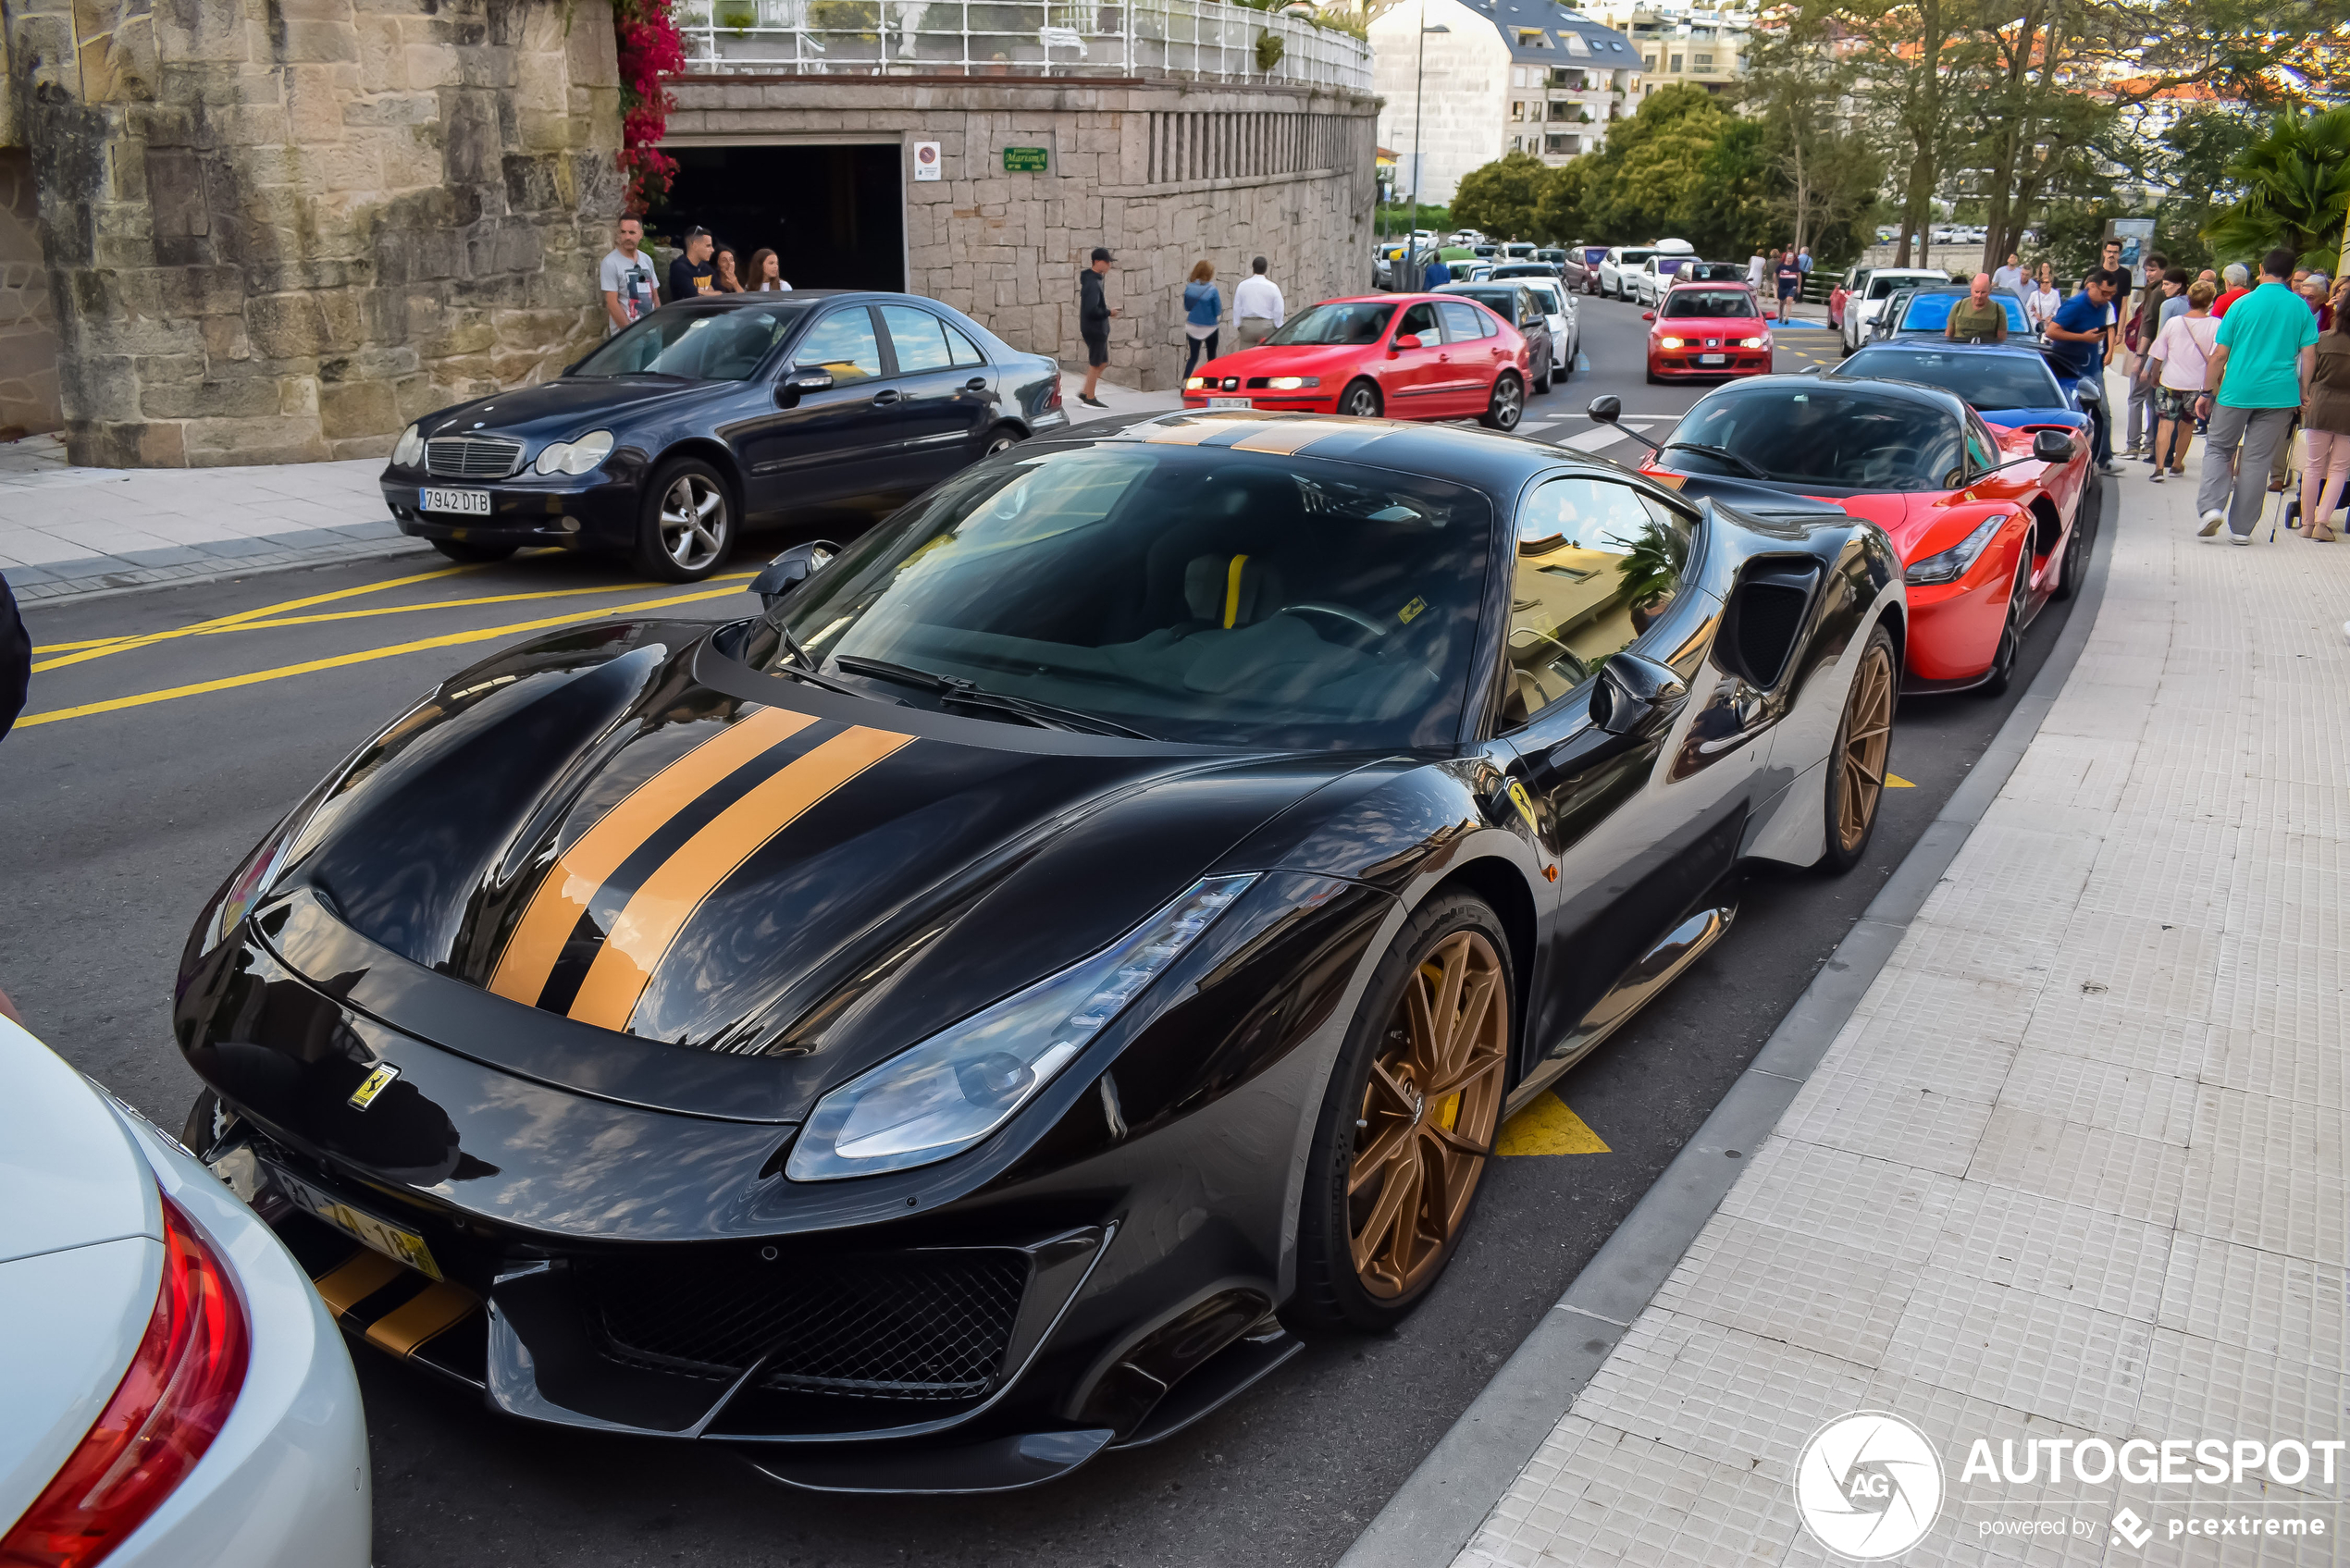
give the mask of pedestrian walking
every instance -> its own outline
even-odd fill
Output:
[[[1759,294],[1763,286],[1766,259],[1759,251],[1750,256],[1748,265],[1748,281],[1750,289]]]
[[[730,248],[721,247],[715,252],[713,289],[715,292],[731,293],[744,291],[744,286],[737,276],[736,253]]]
[[[670,265],[668,295],[672,302],[715,291],[714,241],[708,229],[696,226],[688,229],[684,240],[684,250]]]
[[[1214,284],[1215,269],[1212,262],[1203,257],[1192,269],[1182,293],[1186,323],[1187,351],[1184,376],[1187,380],[1203,356],[1209,361],[1218,357],[1223,305],[1222,296]]]
[[[2100,394],[2089,406],[2093,423],[2093,460],[2101,473],[2113,474],[2121,472],[2111,457],[2110,419],[2103,391],[2104,353],[2110,336],[2107,323],[2115,291],[2114,281],[2104,269],[2095,269],[2085,277],[2082,288],[2063,302],[2045,327],[2044,335],[2056,357],[2077,377],[2090,383]]]
[[[1807,246],[1800,248],[1798,254],[1798,265],[1807,286],[1814,265],[1812,257]]]
[[[1259,344],[1285,322],[1285,304],[1280,289],[1267,276],[1268,259],[1261,255],[1252,258],[1252,275],[1235,287],[1232,302],[1237,345],[1244,349]]]
[[[1114,258],[1107,248],[1095,247],[1087,267],[1079,274],[1079,327],[1087,352],[1087,373],[1078,401],[1095,409],[1107,407],[1096,396],[1102,371],[1108,360],[1108,334],[1111,321],[1119,313],[1107,305],[1104,282]]]
[[[2315,542],[2335,542],[2337,536],[2331,520],[2342,501],[2345,481],[2350,481],[2350,278],[2329,299],[2329,322],[2321,327],[2313,352],[2302,417],[2307,450],[2301,492],[2300,533]]]
[[[1787,320],[1791,302],[1800,290],[1803,279],[1794,251],[1778,253],[1776,269],[1777,319],[1782,324]]]
[[[773,249],[762,248],[752,254],[745,287],[748,291],[791,291],[791,285],[780,275],[780,258]]]
[[[2220,323],[2210,361],[2209,388],[2197,401],[2197,411],[2208,418],[2208,440],[2197,498],[2201,537],[2211,537],[2225,524],[2234,545],[2248,545],[2264,501],[2264,480],[2281,443],[2288,438],[2309,377],[2319,334],[2316,319],[2287,284],[2294,261],[2293,252],[2280,247],[2262,259],[2257,285],[2236,302]]]
[[[1992,279],[1990,274],[1978,272],[1971,281],[1968,296],[1954,304],[1946,327],[1946,337],[1953,341],[2004,343],[2009,324],[2003,305],[1991,298]]]
[[[2023,300],[2027,317],[2035,330],[2043,330],[2062,303],[2062,296],[2055,283],[2052,264],[2044,261],[2039,266],[2037,278],[2032,281]]]
[[[600,283],[607,318],[607,337],[623,329],[658,307],[660,302],[652,260],[639,251],[643,236],[641,221],[634,217],[623,217],[616,227],[614,249],[607,253],[600,263]]]
[[[2219,324],[2208,315],[2216,292],[2215,283],[2200,281],[2189,286],[2181,297],[2182,312],[2167,315],[2148,353],[2156,376],[2153,483],[2183,473],[2183,462],[2195,433],[2195,403],[2208,386],[2208,366]]]
[[[2215,318],[2223,319],[2234,302],[2251,291],[2249,268],[2243,263],[2232,263],[2225,266],[2221,275],[2224,287],[2214,302],[2211,313]]]
[[[2020,294],[2026,292],[2027,282],[2025,272],[2020,264],[2020,256],[2015,253],[2010,252],[2005,265],[1994,270],[1991,274],[1994,288],[2012,290]]]
[[[1423,290],[1434,290],[1449,284],[1453,279],[1451,269],[1444,261],[1440,251],[1430,251],[1427,264],[1423,268],[1421,286]]]
[[[2160,310],[2171,297],[2168,267],[2156,265],[2162,258],[2155,257],[2149,263],[2146,287],[2142,290],[2125,328],[2125,372],[2129,390],[2126,426],[2127,455],[2151,460],[2156,416],[2153,404],[2156,379],[2149,352],[2160,326]]]

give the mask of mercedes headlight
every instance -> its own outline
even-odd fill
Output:
[[[601,464],[612,450],[614,439],[610,430],[595,430],[572,441],[551,443],[541,451],[534,465],[534,471],[542,477],[559,472],[574,475],[586,475]]]
[[[825,1094],[817,1102],[785,1164],[787,1177],[805,1181],[832,1179],[909,1168],[948,1158],[985,1138],[1032,1098],[1208,927],[1255,879],[1253,874],[1205,879],[1114,945],[970,1017]]]
[[[1998,512],[1988,516],[1955,547],[1913,563],[1906,570],[1905,580],[1911,585],[1941,584],[1958,580],[1971,568],[2010,513]]]
[[[1267,381],[1268,389],[1282,390],[1318,388],[1319,377],[1273,377]]]
[[[396,465],[407,467],[422,466],[425,453],[425,443],[419,424],[411,424],[403,430],[391,454],[391,462]]]

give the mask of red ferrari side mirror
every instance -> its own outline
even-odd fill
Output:
[[[1405,333],[1397,336],[1392,342],[1391,352],[1394,353],[1408,350],[1416,350],[1423,346],[1418,334]]]
[[[1654,321],[1657,314],[1653,311],[1643,311],[1641,319],[1645,321]]]

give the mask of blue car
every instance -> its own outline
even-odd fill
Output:
[[[2089,409],[2100,394],[2092,380],[2072,377],[2037,346],[2037,340],[2002,344],[1957,343],[1923,336],[1891,339],[1865,345],[1826,374],[1837,378],[1886,378],[1948,389],[1972,405],[1988,424],[2012,429],[2056,428],[2089,436],[2094,426]]]
[[[1956,286],[1918,289],[1897,295],[1880,319],[1873,334],[1873,340],[1921,336],[1944,339],[1953,309],[1971,292],[1967,287]],[[2010,340],[2036,340],[2036,331],[2032,325],[2021,296],[2010,290],[1994,290],[1989,296],[2004,309]]]

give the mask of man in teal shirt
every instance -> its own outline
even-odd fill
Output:
[[[2234,545],[2248,545],[2264,502],[2268,476],[2282,442],[2289,439],[2313,363],[2318,327],[2315,315],[2287,284],[2296,260],[2293,252],[2280,247],[2262,259],[2257,287],[2235,302],[2220,321],[2208,368],[2208,389],[2198,401],[2196,414],[2209,422],[2197,499],[2201,537],[2211,537],[2226,523]]]

